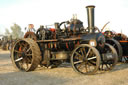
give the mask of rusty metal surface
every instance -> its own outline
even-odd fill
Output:
[[[38,40],[35,42],[45,42],[43,43],[48,42],[57,42],[61,40],[62,41],[69,41],[80,40],[82,38],[78,37],[74,37],[76,38],[71,38],[63,39],[59,39],[47,40]]]
[[[69,41],[80,40],[82,38],[78,37],[74,37],[76,38],[72,38],[62,39],[62,41]]]
[[[52,40],[38,40],[35,42],[45,42],[43,43],[48,42],[57,42],[58,40],[59,39],[54,39]]]

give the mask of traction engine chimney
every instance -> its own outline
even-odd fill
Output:
[[[88,23],[89,34],[90,33],[94,33],[94,10],[95,6],[91,5],[92,6],[86,6],[87,10]]]

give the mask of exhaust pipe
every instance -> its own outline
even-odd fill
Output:
[[[95,6],[91,5],[92,6],[86,6],[87,10],[88,23],[89,34],[90,33],[94,33],[95,32],[94,27],[95,27],[94,24],[94,10]]]

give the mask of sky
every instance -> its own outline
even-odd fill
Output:
[[[108,21],[110,22],[106,27],[106,29],[114,30],[116,32],[121,32],[121,29],[124,34],[128,35],[128,0],[0,0],[0,34],[4,34],[6,28],[10,30],[10,26],[11,26],[15,23],[19,25],[19,26],[23,29],[21,30],[25,32],[24,28],[29,26],[27,25],[30,24],[34,24],[35,29],[38,29],[40,25],[52,25],[56,22],[60,22],[69,20],[71,19],[73,14],[77,14],[77,18],[83,21],[85,29],[87,26],[87,12],[85,7],[89,5],[95,5],[95,26],[99,28],[100,30]]]

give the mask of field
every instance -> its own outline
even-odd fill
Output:
[[[4,51],[0,49],[0,85],[128,85],[128,64],[126,63],[118,63],[115,68],[111,71],[107,72],[98,72],[97,74],[93,75],[81,75],[74,72],[70,64],[66,64],[66,63],[61,65],[60,67],[52,69],[47,69],[42,67],[38,67],[35,71],[29,72],[22,72],[15,70],[15,69],[12,65],[12,63],[10,57],[10,52],[8,51]]]

